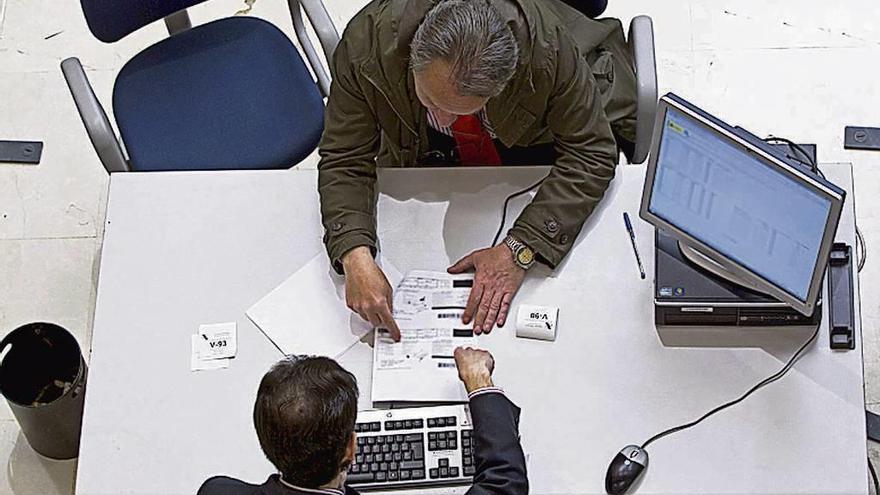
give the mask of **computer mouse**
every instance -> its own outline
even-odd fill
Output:
[[[613,459],[610,464],[606,473],[605,484],[606,493],[610,495],[623,495],[634,484],[648,465],[648,455],[646,451],[639,446],[629,445],[621,450]]]

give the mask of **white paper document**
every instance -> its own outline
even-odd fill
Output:
[[[394,342],[386,331],[377,331],[375,338],[372,383],[372,398],[373,402],[398,401],[467,401],[467,394],[459,380],[453,354],[456,347],[474,345],[473,325],[464,325],[461,321],[473,282],[473,274],[451,275],[444,272],[410,271],[401,281],[394,294],[394,316],[401,331],[401,342]]]
[[[250,308],[246,313],[250,320],[286,355],[312,355],[336,358],[353,345],[372,329],[371,325],[346,306],[344,278],[334,272],[326,255],[322,252]],[[398,270],[379,255],[378,262],[393,288],[400,280],[401,276]]]

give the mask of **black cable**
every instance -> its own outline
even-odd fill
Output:
[[[857,268],[858,272],[861,272],[866,262],[867,254],[867,248],[865,240],[858,226],[856,226],[857,255],[858,253],[858,245],[861,244],[861,256],[858,257],[858,261]],[[880,493],[877,494],[880,495]]]
[[[672,434],[695,426],[711,416],[741,402],[758,390],[782,378],[793,366],[801,356],[803,352],[816,338],[819,332],[819,326],[812,335],[792,356],[783,368],[773,375],[766,378],[754,386],[738,398],[714,408],[699,418],[691,422],[668,429],[655,435],[642,444],[641,448],[644,449],[650,444],[664,437]]]
[[[873,482],[874,490],[875,495],[880,495],[880,483],[878,483],[878,479],[877,474],[870,458],[868,455],[868,465]]]
[[[803,164],[810,166],[813,172],[822,175],[818,168],[818,165],[811,155],[800,145],[789,139],[775,136],[769,136],[763,140],[766,142],[777,142],[787,144],[790,149],[794,152],[799,153],[808,161],[806,163],[796,157],[788,155],[789,157]]]
[[[506,218],[509,202],[514,198],[520,196],[529,192],[541,185],[545,179],[543,177],[541,180],[524,189],[511,194],[505,199],[502,210],[501,222],[490,246],[496,246],[506,223]]]

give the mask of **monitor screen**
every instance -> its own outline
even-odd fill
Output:
[[[827,223],[832,212],[832,201],[796,177],[768,163],[702,122],[670,106],[666,113],[660,138],[653,186],[648,211],[801,301],[806,301],[820,252]]]

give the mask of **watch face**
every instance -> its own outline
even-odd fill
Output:
[[[517,254],[517,258],[519,262],[523,265],[527,265],[531,264],[534,260],[534,254],[532,250],[527,248],[522,248]]]

